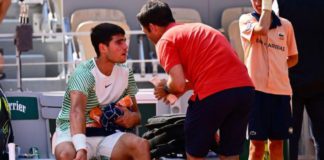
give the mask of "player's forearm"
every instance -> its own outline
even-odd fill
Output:
[[[139,125],[141,121],[141,115],[139,110],[138,107],[137,101],[135,97],[132,97],[133,107],[132,106],[133,112],[131,112],[135,114],[133,115],[134,117],[134,122],[133,126]]]
[[[84,109],[83,109],[80,107],[72,107],[70,114],[70,125],[72,140],[72,142],[77,153],[78,154],[82,154],[80,153],[77,152],[80,152],[86,154],[86,144],[85,125],[85,118]]]
[[[268,33],[271,23],[271,11],[266,10],[262,10],[261,16],[258,23],[254,28],[254,33],[258,34],[262,34],[266,35]]]
[[[272,20],[272,0],[262,0],[262,8],[260,18],[258,23],[254,28],[254,33],[259,34],[260,34],[266,35],[268,33]]]
[[[70,116],[70,123],[71,131],[71,135],[74,135],[80,133],[85,133],[85,123],[86,125],[85,113],[83,109],[71,109]]]

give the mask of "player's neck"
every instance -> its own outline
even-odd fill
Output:
[[[113,63],[109,61],[105,60],[101,58],[97,58],[99,59],[95,59],[96,64],[98,68],[101,73],[107,76],[110,76],[112,72],[113,68],[115,64],[116,63]]]

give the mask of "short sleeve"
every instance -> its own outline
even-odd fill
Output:
[[[128,82],[128,86],[126,90],[126,94],[132,96],[130,97],[135,97],[136,93],[137,95],[138,90],[135,80],[133,72],[130,68],[129,70]]]
[[[170,70],[174,65],[181,64],[178,51],[174,43],[170,42],[171,41],[161,39],[158,43],[156,48],[158,57],[161,65],[168,74]]]
[[[79,91],[88,96],[90,89],[93,89],[94,85],[94,78],[90,72],[78,72],[78,71],[71,75],[70,79],[69,77],[68,86],[68,90],[71,91],[76,90],[74,91]]]
[[[297,48],[295,36],[293,27],[291,23],[289,21],[288,25],[289,23],[288,28],[287,42],[288,50],[288,56],[296,55],[298,54],[298,50]]]

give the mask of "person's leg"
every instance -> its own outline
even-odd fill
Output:
[[[58,128],[56,128],[55,137],[52,142],[53,144],[54,149],[55,157],[57,160],[69,160],[74,159],[75,155],[76,157],[76,152],[72,143],[71,135],[70,134],[70,130],[62,131]]]
[[[220,124],[221,120],[216,121],[211,117],[205,113],[209,112],[206,109],[211,108],[210,105],[206,105],[202,108],[203,104],[201,104],[199,100],[198,100],[194,102],[189,100],[189,104],[186,115],[185,124],[184,128],[185,128],[185,143],[187,159],[190,160],[201,160],[208,153],[209,147],[209,142],[210,144],[213,140],[213,136],[211,135],[215,134],[217,129],[214,129],[210,122],[216,122],[212,125],[219,126],[220,126]],[[226,115],[224,114],[220,116],[217,115],[217,114],[213,116],[220,118],[218,119],[221,119],[223,115],[224,116]]]
[[[268,131],[270,127],[270,121],[269,123],[270,115],[270,109],[272,105],[272,102],[267,100],[272,96],[270,95],[256,90],[255,95],[255,99],[253,104],[248,126],[248,135],[250,140],[249,155],[249,160],[262,160],[264,156],[265,148],[265,142],[268,138]]]
[[[76,155],[76,153],[73,143],[72,145],[72,140],[70,132],[70,131],[68,128],[66,131],[62,131],[58,128],[56,128],[56,131],[53,136],[52,143],[53,144],[52,147],[54,148],[54,152],[56,159],[63,159],[61,160],[70,159],[74,159]],[[86,138],[87,152],[87,159],[90,159],[95,157],[96,155],[96,146],[98,146],[99,142],[101,142],[104,137],[88,137]]]
[[[74,159],[74,158],[76,154],[76,152],[72,143],[73,142],[63,142],[61,143],[57,145],[56,144],[55,151],[55,158],[58,160],[70,160]]]
[[[262,160],[264,155],[265,143],[265,141],[263,140],[252,140],[250,141],[249,154],[249,160]]]
[[[292,116],[293,116],[292,120],[293,132],[289,139],[289,159],[292,160],[298,160],[298,146],[301,133],[303,117],[304,107],[304,103],[305,105],[303,98],[301,97],[296,93],[294,93],[292,97]]]
[[[125,159],[142,160],[149,160],[150,158],[150,149],[148,141],[133,134],[118,132],[114,134],[107,137],[100,143],[98,148],[98,152],[101,156],[105,156],[113,160]]]
[[[306,109],[309,116],[311,120],[312,124],[312,131],[314,136],[316,153],[317,155],[317,160],[324,160],[324,116],[324,94],[319,94],[319,95],[312,97],[306,105]]]
[[[270,159],[273,160],[283,160],[283,140],[269,140],[269,145]]]
[[[206,155],[215,140],[215,133],[220,127],[220,155],[222,155],[222,159],[231,158],[229,159],[237,158],[242,149],[244,141],[250,108],[252,103],[254,90],[248,86],[243,88],[235,88],[216,93],[202,100],[197,100],[194,102],[190,101],[187,113],[185,124],[186,150],[189,160],[203,159]],[[231,98],[231,102],[227,100]]]
[[[273,105],[271,108],[271,126],[269,132],[269,145],[270,159],[279,160],[283,160],[284,156],[283,151],[283,142],[288,139],[290,135],[291,125],[292,115],[291,113],[290,96],[284,95],[273,95],[272,97]]]
[[[220,151],[221,159],[239,159],[239,155],[242,151],[244,142],[246,138],[247,123],[248,123],[251,110],[254,98],[254,90],[249,88],[241,88],[234,91],[231,95],[228,95],[227,99],[235,99],[235,103],[233,104],[233,109],[230,114],[228,114],[221,125],[220,130]],[[230,104],[227,108],[228,107],[232,107]]]

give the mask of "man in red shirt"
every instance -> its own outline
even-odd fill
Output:
[[[235,52],[226,39],[220,32],[206,25],[200,23],[182,24],[176,24],[168,4],[157,0],[153,0],[146,3],[138,14],[137,17],[147,37],[155,44],[158,57],[161,65],[169,75],[168,81],[161,81],[159,85],[155,88],[155,96],[159,99],[165,100],[168,93],[179,95],[190,89],[194,89],[194,93],[190,99],[185,122],[185,132],[186,150],[188,159],[202,159],[208,152],[210,147],[215,140],[214,136],[217,130],[220,129],[221,140],[220,141],[220,149],[221,159],[239,159],[239,155],[242,149],[242,145],[244,141],[250,107],[252,103],[254,91],[252,82],[243,63],[241,63]]]

